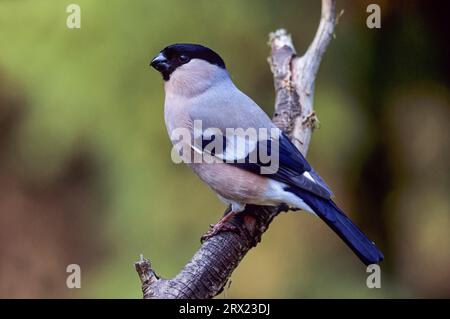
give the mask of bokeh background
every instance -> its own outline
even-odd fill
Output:
[[[198,248],[200,235],[221,216],[224,207],[215,196],[187,167],[170,162],[170,144],[163,122],[163,91],[161,77],[147,65],[151,57],[166,45],[176,42],[197,42],[211,47],[223,55],[235,83],[271,114],[274,98],[272,77],[266,60],[270,49],[266,45],[268,33],[282,26],[291,32],[299,54],[306,49],[315,32],[320,16],[320,1],[222,1],[76,0],[81,7],[81,29],[66,28],[68,1],[32,0],[0,0],[0,297],[36,297],[141,298],[140,283],[132,265],[141,253],[152,259],[154,267],[165,278],[175,275]],[[386,258],[382,265],[382,289],[367,289],[365,268],[324,224],[309,214],[282,214],[273,223],[259,246],[251,251],[231,277],[232,283],[219,298],[262,297],[286,298],[387,297],[450,297],[449,142],[449,55],[448,2],[407,1],[338,1],[338,8],[344,11],[317,78],[315,106],[322,126],[314,133],[308,158],[334,190],[337,201],[383,250]],[[374,2],[382,8],[382,29],[366,28],[366,6]],[[80,264],[82,272],[81,289],[66,288],[66,265]]]

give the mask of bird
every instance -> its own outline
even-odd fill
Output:
[[[227,221],[244,210],[247,204],[276,206],[285,205],[296,210],[303,210],[316,215],[330,227],[349,247],[363,263],[367,265],[380,263],[385,257],[377,247],[346,215],[333,200],[334,196],[329,187],[284,133],[274,124],[266,113],[248,96],[236,87],[220,55],[208,47],[199,44],[185,43],[176,43],[163,48],[150,62],[150,66],[157,70],[162,76],[165,94],[164,107],[164,117],[167,130],[174,147],[174,152],[218,195],[221,200],[229,206],[229,211],[204,237],[205,241],[220,232],[233,230],[231,226],[227,226]],[[266,132],[255,137],[236,132]],[[233,134],[227,134],[230,130]]]

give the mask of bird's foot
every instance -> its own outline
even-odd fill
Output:
[[[239,228],[229,223],[228,222],[237,214],[234,212],[230,212],[221,219],[218,223],[214,225],[210,225],[210,228],[207,233],[202,236],[201,239],[201,243],[202,243],[211,238],[222,232],[234,232],[239,234],[240,232]]]

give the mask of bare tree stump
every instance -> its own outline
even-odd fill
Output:
[[[159,278],[151,267],[150,261],[141,257],[135,266],[141,280],[144,298],[149,299],[173,298],[178,299],[205,299],[214,297],[222,291],[227,281],[246,253],[260,242],[262,235],[268,228],[272,220],[282,211],[287,210],[286,206],[274,207],[247,205],[245,211],[234,217],[230,222],[241,230],[239,233],[229,232],[220,233],[204,242],[192,258],[174,278],[170,279]],[[271,55],[268,60],[274,77],[274,83],[276,95],[273,122],[289,136],[299,150],[306,156],[312,133],[318,120],[313,109],[314,84],[321,60],[332,37],[336,21],[335,0],[322,0],[322,12],[319,26],[315,36],[306,53],[302,57],[297,56],[291,37],[285,30],[281,29],[269,35],[269,45],[271,49]]]

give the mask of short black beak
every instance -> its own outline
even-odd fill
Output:
[[[164,72],[168,70],[170,67],[170,63],[162,53],[161,53],[154,57],[150,63],[150,67],[151,66],[160,72]]]

